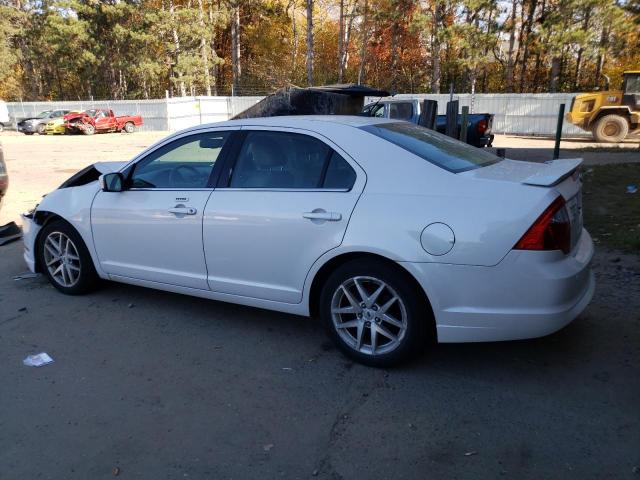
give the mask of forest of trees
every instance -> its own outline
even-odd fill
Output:
[[[33,0],[0,0],[0,98],[7,100],[51,100],[160,98],[165,96],[265,94],[289,83],[301,86],[353,82],[384,88],[396,93],[448,91],[452,83],[456,92],[541,92],[578,91],[604,85],[603,74],[610,75],[613,87],[619,84],[623,70],[640,69],[640,0]]]

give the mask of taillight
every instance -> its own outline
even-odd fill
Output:
[[[571,230],[570,221],[563,197],[559,195],[539,217],[523,236],[515,245],[513,249],[522,250],[562,250],[565,254],[569,253],[571,246]]]
[[[488,123],[486,119],[482,119],[477,123],[476,128],[476,129],[479,135],[483,135],[486,131],[488,126]]]

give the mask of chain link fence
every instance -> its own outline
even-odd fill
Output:
[[[153,100],[86,101],[22,102],[12,102],[7,104],[14,127],[20,119],[37,115],[41,111],[55,109],[82,110],[94,108],[105,108],[112,109],[116,115],[142,115],[144,124],[138,130],[145,131],[174,131],[196,125],[227,120],[261,100],[265,96],[227,96],[203,97],[181,97]],[[468,105],[472,113],[491,113],[495,115],[493,126],[494,133],[525,135],[553,135],[555,131],[559,106],[565,102],[567,112],[574,94],[475,94],[454,94],[454,99],[460,100],[460,106]],[[445,114],[449,94],[397,94],[394,99],[432,99],[438,101],[438,114]],[[586,135],[588,134],[571,124],[564,122],[563,135]],[[364,103],[375,102],[379,98],[367,98]]]

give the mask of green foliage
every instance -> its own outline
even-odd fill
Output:
[[[0,97],[9,100],[115,98],[156,98],[171,95],[229,94],[232,74],[231,27],[233,7],[240,5],[240,53],[241,73],[236,91],[242,94],[264,94],[288,83],[305,84],[306,26],[305,0],[40,0],[31,2],[0,0]],[[440,86],[446,92],[451,82],[456,91],[501,92],[511,88],[516,91],[546,92],[551,84],[563,92],[589,88],[601,83],[601,73],[611,75],[613,87],[619,83],[623,70],[640,68],[640,9],[638,0],[615,2],[606,0],[427,0],[344,0],[346,19],[341,23],[351,28],[346,45],[346,66],[343,81],[354,82],[361,75],[364,82],[382,88],[394,88],[399,92],[424,92]],[[315,82],[329,84],[338,80],[339,56],[340,0],[315,0],[314,25]]]

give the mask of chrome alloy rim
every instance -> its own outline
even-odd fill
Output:
[[[331,305],[331,313],[334,326],[340,338],[352,348],[361,353],[369,355],[389,353],[397,348],[403,340],[407,327],[407,310],[400,296],[386,283],[374,277],[358,276],[349,279],[342,283],[334,293]]]
[[[52,278],[60,285],[64,287],[72,287],[78,282],[81,270],[80,260],[77,248],[71,239],[63,233],[59,232],[52,232],[47,237],[44,243],[44,258],[47,269]]]

